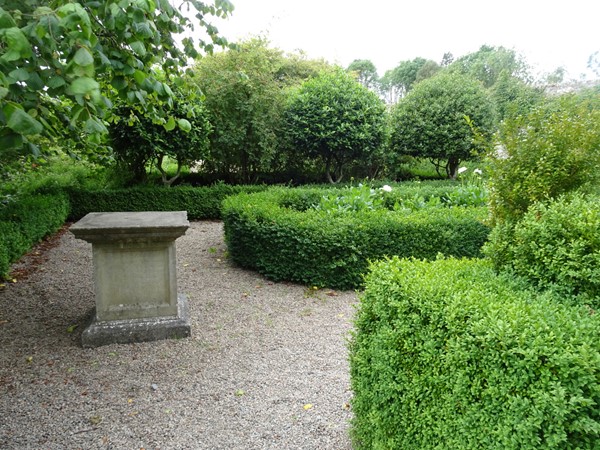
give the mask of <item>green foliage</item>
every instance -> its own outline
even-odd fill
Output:
[[[126,189],[96,190],[74,189],[68,190],[71,206],[70,220],[78,220],[89,212],[144,211],[187,211],[189,220],[213,220],[221,218],[221,202],[228,196],[244,192],[257,192],[267,188],[263,186],[232,186],[220,183],[209,187],[191,187],[179,186],[168,189],[161,187],[141,187]]]
[[[448,178],[454,178],[461,161],[471,159],[484,149],[494,130],[494,112],[491,100],[478,82],[460,75],[443,72],[438,75],[420,83],[403,99],[393,109],[391,119],[391,149],[399,155],[409,155],[428,158],[437,166],[444,166]],[[474,129],[481,139],[475,139]]]
[[[376,68],[372,61],[368,60],[363,60],[355,59],[349,65],[346,70],[355,76],[358,82],[367,88],[377,91],[379,81]]]
[[[584,99],[579,99],[575,96],[566,96],[546,103],[536,108],[529,114],[505,121],[501,128],[500,135],[501,154],[493,159],[491,167],[491,205],[493,218],[496,223],[507,221],[516,222],[533,203],[555,198],[564,193],[583,188],[596,183],[599,175],[600,155],[600,108]]]
[[[46,159],[26,157],[22,157],[15,161],[11,168],[2,174],[2,182],[0,182],[0,200],[2,195],[15,196],[25,194],[58,192],[69,187],[96,189],[104,188],[105,180],[105,169],[89,162],[58,155]]]
[[[483,180],[483,173],[481,169],[476,168],[470,173],[467,167],[461,167],[458,170],[461,181],[460,185],[448,190],[441,198],[442,203],[451,206],[469,206],[476,207],[487,206],[489,199],[488,190]]]
[[[172,92],[167,81],[172,74],[176,76],[186,67],[188,57],[197,57],[199,49],[209,51],[216,45],[224,45],[225,41],[218,36],[216,28],[207,22],[210,16],[225,16],[234,6],[227,0],[216,0],[213,4],[192,0],[184,0],[181,6],[196,12],[196,21],[207,34],[211,42],[200,39],[198,49],[190,37],[183,38],[183,50],[176,45],[175,35],[192,29],[193,25],[187,14],[174,7],[166,0],[105,1],[85,0],[26,1],[8,0],[0,8],[0,147],[3,157],[25,148],[38,153],[35,136],[40,135],[61,142],[67,137],[91,145],[100,145],[106,129],[104,121],[109,115],[114,96],[144,109],[152,120],[167,125],[171,119],[163,108],[172,102]],[[167,75],[166,80],[157,75],[159,71]]]
[[[504,72],[512,78],[518,79],[524,82],[529,82],[531,78],[529,72],[529,68],[523,57],[511,49],[507,49],[501,46],[497,47],[486,45],[482,45],[478,51],[471,53],[459,58],[449,65],[450,71],[462,74],[478,80],[483,84],[485,88],[490,88],[496,84]]]
[[[556,295],[548,292],[543,294],[528,289],[515,279],[497,275],[485,260],[466,260],[444,259],[428,262],[394,259],[375,264],[367,278],[365,291],[360,300],[350,350],[353,421],[352,434],[356,448],[379,450],[388,449],[489,449],[518,450],[597,449],[600,436],[600,316],[585,308],[562,304]]]
[[[156,124],[149,118],[143,115],[136,114],[136,110],[130,107],[122,105],[115,111],[115,115],[119,117],[109,128],[112,147],[118,164],[127,173],[132,183],[139,183],[145,181],[147,164],[152,163],[160,171],[162,179],[164,185],[170,185],[179,177],[183,166],[188,166],[196,161],[205,159],[208,155],[209,141],[208,136],[211,130],[207,113],[200,99],[189,101],[190,95],[178,89],[175,96],[173,107],[170,111],[174,116],[179,117],[180,125],[176,127],[174,119],[171,128]],[[176,172],[172,177],[168,177],[164,164],[166,159],[173,159],[177,164]]]
[[[314,73],[315,63],[307,61],[297,56],[285,57],[280,50],[269,48],[264,39],[253,39],[239,44],[233,49],[200,59],[195,66],[195,83],[203,94],[213,128],[210,138],[210,156],[204,164],[204,170],[217,173],[230,182],[252,183],[257,181],[260,174],[270,172],[281,165],[279,150],[281,131],[281,123],[286,89],[301,82]]]
[[[360,185],[347,188],[337,192],[336,191],[323,195],[320,201],[315,207],[317,210],[324,211],[328,213],[349,213],[367,210],[374,210],[383,208],[383,191],[374,189],[367,185]]]
[[[594,308],[600,308],[600,197],[577,194],[560,198],[547,204],[539,203],[533,205],[519,222],[514,227],[500,226],[494,230],[486,247],[486,251],[499,269],[507,269],[541,287],[557,289],[566,294],[580,296],[579,301],[589,302]]]
[[[484,209],[425,207],[417,210],[403,209],[397,210],[360,208],[354,213],[341,212],[333,213],[308,207],[307,202],[319,202],[321,197],[348,192],[335,190],[271,189],[265,192],[250,195],[242,194],[227,198],[223,205],[223,218],[227,245],[232,260],[243,267],[256,270],[273,280],[288,280],[310,285],[344,289],[356,288],[362,285],[369,261],[389,255],[413,256],[419,258],[435,258],[438,253],[449,255],[479,257],[481,247],[487,238],[490,229],[481,222],[486,213]]]
[[[381,79],[382,88],[387,94],[386,96],[389,103],[393,104],[406,95],[417,83],[434,75],[441,68],[433,61],[418,57],[412,60],[401,61],[396,68],[387,71]]]
[[[28,251],[32,245],[40,241],[43,237],[56,231],[63,225],[69,213],[69,204],[66,195],[24,195],[5,205],[0,204],[0,278],[7,276],[11,263],[15,261]]]
[[[343,166],[353,160],[365,161],[382,147],[385,135],[385,107],[377,95],[361,85],[345,72],[339,70],[334,72],[326,72],[317,77],[307,81],[297,90],[291,94],[285,112],[285,121],[288,138],[294,154],[310,158],[320,158],[325,165],[325,172],[329,181],[333,183],[341,180],[343,176]]]
[[[532,86],[526,83],[520,79],[510,75],[508,71],[504,70],[500,74],[494,85],[490,88],[491,96],[494,102],[497,114],[499,120],[528,114],[533,108],[541,103],[544,99],[543,90]]]

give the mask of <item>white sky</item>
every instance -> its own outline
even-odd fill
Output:
[[[232,0],[236,9],[225,22],[214,22],[223,36],[233,41],[259,35],[267,37],[273,46],[286,51],[303,50],[312,58],[324,58],[330,62],[346,66],[355,59],[368,59],[374,63],[380,75],[397,66],[400,61],[421,57],[440,62],[444,53],[449,51],[456,57],[475,51],[483,44],[510,48],[523,55],[534,68],[534,73],[550,72],[560,66],[567,68],[569,78],[580,78],[581,73],[587,73],[588,78],[595,78],[586,68],[588,57],[594,52],[600,50],[600,0],[572,0],[568,1],[543,0],[414,0],[410,1],[394,0],[367,1],[361,0]]]

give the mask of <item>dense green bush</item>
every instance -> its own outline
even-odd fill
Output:
[[[448,178],[455,178],[461,161],[474,159],[479,151],[486,149],[483,144],[488,141],[494,130],[494,112],[492,103],[488,95],[479,82],[471,78],[455,74],[443,72],[433,77],[425,80],[415,86],[408,95],[397,103],[391,111],[391,134],[390,149],[399,155],[408,155],[426,158],[433,162],[438,169],[444,168]],[[482,139],[474,139],[474,127]]]
[[[396,449],[500,449],[504,450],[545,449],[598,449],[600,437],[600,316],[587,308],[570,306],[560,302],[550,290],[542,294],[507,276],[497,276],[487,260],[465,260],[445,259],[429,262],[394,259],[375,264],[367,280],[356,318],[356,329],[350,344],[351,385],[354,392],[352,403],[354,414],[352,433],[356,447],[373,450]]]
[[[323,211],[311,207],[306,203],[318,201],[319,197],[336,190],[272,189],[266,192],[233,196],[224,200],[223,213],[226,240],[231,259],[241,266],[255,270],[274,280],[287,280],[313,285],[344,289],[355,288],[362,285],[369,261],[388,255],[413,256],[419,258],[435,258],[438,253],[447,255],[477,257],[489,233],[488,227],[481,222],[486,215],[485,208],[466,208],[424,207],[416,210],[401,208],[396,211],[383,208],[374,210],[362,209],[351,213]]]
[[[514,227],[501,225],[495,228],[485,249],[498,269],[509,269],[539,286],[559,288],[568,294],[582,295],[584,301],[589,301],[595,308],[600,307],[600,197],[574,194],[546,204],[540,203],[533,205],[521,220]]]
[[[69,203],[66,195],[31,195],[18,198],[5,205],[0,206],[0,277],[7,275],[11,263],[15,261],[29,250],[31,246],[47,235],[59,229],[65,221],[69,213]]]
[[[144,187],[127,189],[101,190],[94,191],[73,189],[68,191],[71,205],[70,220],[77,220],[90,212],[141,211],[187,211],[189,220],[221,219],[221,203],[225,197],[242,192],[257,192],[267,188],[263,186],[234,186],[223,184],[216,184],[209,187],[175,187],[171,188],[157,187]]]
[[[493,218],[496,223],[519,220],[531,205],[540,201],[547,201],[564,193],[573,191],[597,183],[600,176],[598,169],[600,162],[600,109],[591,101],[583,100],[575,96],[566,96],[555,100],[546,102],[526,115],[506,120],[501,128],[500,137],[501,151],[497,158],[492,160],[491,193],[490,200]]]
[[[384,155],[380,152],[385,138],[386,109],[384,104],[376,94],[359,83],[345,71],[324,71],[318,76],[303,83],[301,87],[291,92],[284,112],[286,132],[294,157],[320,159],[324,166],[326,178],[332,183],[342,181],[344,167],[354,160],[359,161],[363,166],[382,162],[377,160]]]

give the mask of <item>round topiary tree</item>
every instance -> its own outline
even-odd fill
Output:
[[[307,81],[297,90],[291,94],[285,112],[285,119],[289,141],[294,151],[304,157],[321,158],[325,165],[326,177],[330,183],[339,182],[343,176],[343,166],[350,161],[366,158],[377,150],[383,144],[385,133],[385,106],[375,93],[371,92],[342,70],[323,73],[316,77]]]
[[[459,74],[442,73],[424,81],[415,86],[411,92],[394,107],[391,117],[391,149],[401,155],[408,155],[427,158],[435,165],[438,174],[443,166],[448,177],[454,179],[461,161],[471,159],[483,150],[494,129],[495,119],[493,104],[485,90],[478,81]]]

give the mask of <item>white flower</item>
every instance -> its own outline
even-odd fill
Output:
[[[382,190],[386,192],[390,192],[392,191],[392,187],[388,185],[384,185],[384,186],[380,188]]]
[[[465,166],[461,167],[458,170],[458,174],[462,174],[464,172],[468,170],[467,167],[463,167]]]
[[[475,168],[473,172],[478,175],[482,175],[482,170],[478,168]]]

